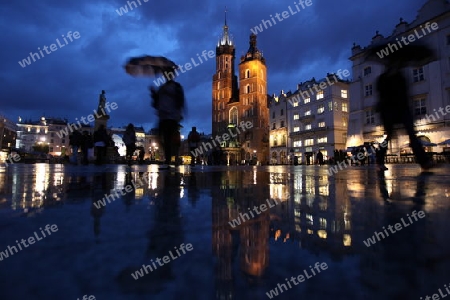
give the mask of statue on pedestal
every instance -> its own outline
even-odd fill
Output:
[[[102,92],[99,96],[99,102],[97,110],[97,114],[102,115],[106,115],[105,109],[106,99],[106,94],[105,90],[102,90]]]
[[[99,101],[98,105],[97,110],[94,110],[95,120],[95,125],[94,127],[96,131],[98,129],[100,125],[104,125],[106,129],[107,125],[107,121],[110,117],[106,111],[105,112],[106,100],[106,94],[105,90],[102,90],[101,94],[99,96]]]

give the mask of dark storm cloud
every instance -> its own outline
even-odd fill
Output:
[[[127,1],[61,1],[47,0],[30,4],[28,1],[20,0],[2,7],[1,25],[3,46],[1,52],[0,82],[3,92],[0,112],[15,120],[17,116],[37,118],[42,115],[66,117],[70,120],[88,115],[97,106],[98,95],[103,88],[107,91],[107,99],[118,103],[119,108],[111,113],[110,125],[121,126],[131,122],[149,129],[156,124],[156,115],[151,107],[147,89],[152,79],[131,77],[124,72],[123,66],[128,57],[146,54],[165,55],[182,65],[196,59],[204,51],[214,50],[223,27],[225,4],[228,11],[228,24],[236,46],[236,62],[247,51],[250,29],[260,24],[262,19],[269,20],[271,15],[287,11],[289,6],[295,9],[294,1],[229,1],[218,3],[207,0],[185,1],[172,0],[159,2],[140,0],[136,8],[121,16],[115,11],[127,5]],[[345,0],[336,1],[312,0],[312,5],[258,34],[258,47],[263,51],[268,67],[268,93],[277,93],[281,90],[294,90],[297,84],[314,76],[318,78],[344,68],[351,69],[351,64],[348,60],[353,42],[366,47],[377,30],[385,36],[390,35],[401,16],[408,22],[413,21],[424,0],[382,1],[375,2],[368,0],[359,1]],[[193,126],[197,126],[200,131],[211,132],[211,82],[215,67],[215,58],[211,58],[178,77],[185,89],[188,102],[188,110],[184,123],[184,135]],[[17,63],[41,47],[48,46],[69,31],[78,31],[82,37],[23,68]]]

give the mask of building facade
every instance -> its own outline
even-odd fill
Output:
[[[385,134],[379,115],[375,110],[378,96],[376,89],[376,80],[384,70],[384,66],[379,62],[366,59],[367,54],[371,47],[385,43],[389,46],[385,51],[396,51],[405,45],[403,41],[408,41],[412,44],[417,43],[427,45],[438,54],[438,60],[425,65],[404,68],[404,74],[409,84],[410,104],[415,120],[417,134],[421,140],[438,144],[450,137],[450,5],[446,0],[428,0],[420,9],[415,20],[409,23],[401,19],[394,29],[391,35],[385,37],[377,32],[372,39],[371,44],[364,48],[359,45],[353,45],[351,60],[353,64],[353,74],[354,80],[350,87],[352,98],[350,105],[350,116],[347,146],[358,146],[368,142],[382,142]],[[408,135],[403,131],[398,131],[391,141],[387,153],[398,155],[410,152]],[[429,150],[437,152],[442,151],[442,146],[437,146]],[[410,41],[420,39],[420,41]]]
[[[238,72],[240,89],[235,72],[235,46],[229,35],[228,28],[225,20],[222,36],[216,47],[216,71],[213,76],[212,89],[212,135],[220,137],[231,130],[237,136],[235,140],[222,142],[221,148],[240,148],[237,154],[233,151],[232,162],[244,160],[248,161],[254,159],[261,163],[269,163],[269,130],[268,119],[269,111],[268,107],[266,62],[262,54],[257,47],[257,39],[255,34],[250,35],[249,47],[247,53],[240,58]],[[251,122],[252,128],[248,130],[239,132],[235,129],[243,122]],[[233,143],[236,146],[230,147],[229,143]]]
[[[69,146],[69,137],[70,131],[67,120],[58,118],[51,118],[41,117],[39,121],[22,121],[19,117],[19,123],[16,124],[18,128],[17,133],[16,148],[20,149],[27,152],[33,152],[35,146],[48,146],[49,151],[48,154],[56,156],[64,155]]]
[[[285,105],[287,108],[285,124],[288,133],[287,144],[287,148],[281,151],[289,152],[291,161],[295,156],[299,163],[308,164],[314,164],[319,150],[321,151],[325,160],[329,159],[334,156],[334,150],[345,150],[347,135],[348,124],[349,92],[349,82],[341,79],[335,74],[328,74],[325,78],[317,81],[315,78],[299,84],[296,91],[292,93],[282,94],[273,97],[273,101],[282,103],[286,101]],[[272,132],[278,132],[277,129],[281,127],[283,119],[279,119],[281,123],[272,122]],[[277,110],[271,111],[273,121],[277,119]],[[281,118],[281,111],[278,112]]]
[[[270,140],[269,144],[270,148],[270,164],[286,164],[290,163],[288,139],[289,135],[288,128],[288,106],[289,104],[286,98],[286,95],[282,90],[279,96],[272,96],[269,100],[270,129]]]

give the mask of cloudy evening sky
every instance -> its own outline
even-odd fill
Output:
[[[148,78],[134,78],[124,72],[123,65],[128,58],[145,54],[166,56],[179,64],[185,64],[203,51],[214,51],[224,23],[224,10],[227,5],[229,29],[236,47],[236,62],[247,51],[250,29],[278,13],[289,10],[289,5],[296,12],[294,1],[269,1],[231,0],[221,1],[201,0],[183,1],[177,0],[149,1],[139,0],[142,4],[121,16],[115,11],[126,5],[128,1],[45,0],[41,1],[15,0],[1,3],[0,21],[2,38],[0,75],[1,97],[0,113],[16,121],[17,117],[37,119],[42,115],[67,118],[71,122],[90,113],[97,107],[99,94],[102,89],[106,90],[107,100],[118,104],[118,109],[111,112],[110,126],[122,126],[131,122],[148,130],[157,124],[157,116],[151,107],[147,87],[153,81]],[[358,0],[312,0],[312,5],[258,34],[258,47],[265,55],[268,72],[268,93],[295,90],[296,84],[314,77],[322,79],[327,72],[334,72],[340,69],[351,69],[350,58],[353,41],[363,47],[368,45],[377,30],[385,36],[390,35],[401,16],[409,23],[415,19],[417,12],[427,0]],[[200,132],[211,133],[211,82],[215,67],[215,57],[181,75],[177,80],[184,86],[189,109],[183,123],[183,134],[187,134],[191,126],[197,126]],[[57,37],[64,46],[23,68],[18,63],[40,48],[56,43]],[[80,37],[65,45],[62,36],[70,32],[79,31]]]

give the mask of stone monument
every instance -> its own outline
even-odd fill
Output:
[[[105,90],[102,90],[101,94],[99,96],[99,101],[97,110],[95,114],[95,120],[94,131],[98,129],[98,128],[102,123],[107,129],[107,121],[108,121],[110,117],[105,110],[106,98],[106,94]]]

